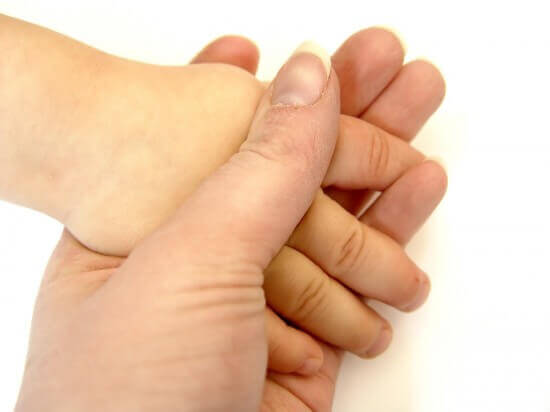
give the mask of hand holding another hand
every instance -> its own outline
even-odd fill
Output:
[[[394,37],[381,29],[370,29],[351,37],[333,58],[335,69],[342,77],[342,110],[349,115],[339,116],[336,72],[325,82],[329,58],[301,51],[290,60],[262,99],[246,141],[241,145],[262,87],[245,73],[222,65],[201,65],[184,68],[159,68],[106,56],[108,70],[94,81],[113,85],[95,95],[76,128],[104,140],[101,146],[96,139],[84,140],[70,158],[75,165],[63,207],[46,210],[68,225],[48,268],[37,304],[27,370],[19,404],[23,411],[39,399],[42,408],[60,401],[70,410],[84,404],[94,408],[118,410],[138,406],[170,410],[171,400],[192,406],[198,393],[207,389],[214,409],[259,403],[267,352],[271,370],[300,373],[307,376],[270,373],[265,385],[264,406],[283,405],[291,410],[324,409],[330,405],[339,358],[334,349],[289,326],[268,310],[268,329],[264,334],[262,271],[267,301],[278,313],[324,341],[367,357],[383,352],[392,336],[390,326],[349,290],[410,311],[422,303],[429,289],[426,277],[404,253],[401,247],[432,211],[444,192],[445,175],[436,163],[423,161],[423,156],[398,138],[356,117],[367,119],[409,139],[440,102],[437,74],[428,63],[414,62],[400,69],[402,55],[361,53],[385,44],[387,51],[396,50]],[[207,47],[194,62],[226,61],[250,69],[255,58],[220,53],[219,45],[234,40],[225,38]],[[359,220],[354,215],[373,189],[385,191]],[[407,101],[415,76],[423,76],[428,87]],[[85,143],[113,156],[91,158]],[[230,103],[238,94],[251,103],[232,108]],[[118,107],[127,107],[128,113],[112,124]],[[137,244],[127,260],[98,253],[126,255]],[[173,127],[179,118],[188,135]],[[225,89],[230,77],[240,86]],[[210,115],[218,118],[215,124],[204,123]],[[300,221],[286,247],[280,248]],[[212,177],[197,185],[230,158]],[[155,112],[151,101],[164,102]],[[83,172],[82,154],[90,167]],[[207,371],[220,370],[216,379]],[[156,232],[157,226],[176,214]],[[407,111],[391,110],[402,105]],[[370,63],[363,66],[360,55]]]

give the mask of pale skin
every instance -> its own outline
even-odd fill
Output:
[[[3,164],[12,174],[2,181],[2,196],[44,211],[60,219],[79,240],[97,251],[123,255],[171,214],[200,181],[230,157],[243,141],[258,100],[263,92],[261,85],[243,72],[224,66],[190,66],[186,68],[158,68],[117,59],[51,34],[32,36],[33,29],[23,25],[15,29],[32,31],[24,37],[41,43],[32,50],[49,50],[53,42],[63,52],[57,61],[49,52],[40,67],[51,67],[51,81],[34,84],[33,93],[38,90],[57,103],[50,113],[45,113],[39,100],[31,99],[14,104],[14,96],[26,96],[3,87],[3,102],[12,101],[3,110],[21,114],[22,120],[3,125],[2,136],[20,136],[21,144],[36,143],[37,134],[44,139],[36,151],[4,152]],[[369,225],[369,233],[385,233],[381,250],[394,252],[407,267],[394,282],[399,285],[408,276],[416,276],[416,270],[396,246],[407,241],[440,199],[444,189],[444,175],[436,164],[423,161],[423,157],[395,138],[377,131],[393,153],[383,173],[355,172],[346,169],[354,160],[338,161],[352,142],[363,153],[375,145],[366,138],[364,142],[346,136],[368,136],[373,127],[350,116],[341,119],[341,140],[324,185],[346,189],[385,189],[384,194],[361,220]],[[434,69],[424,63],[412,66],[389,68],[387,62],[380,62],[380,72],[394,72],[367,94],[359,86],[354,93],[346,85],[357,81],[349,68],[349,56],[340,63],[336,54],[334,69],[342,72],[342,109],[351,116],[360,115],[408,140],[436,107],[442,95]],[[284,287],[289,283],[272,283],[269,278],[284,278],[284,267],[313,267],[312,278],[330,279],[325,273],[336,276],[333,260],[324,261],[323,245],[314,244],[316,227],[325,231],[332,218],[337,229],[343,221],[348,229],[359,224],[339,206],[320,194],[311,211],[290,240],[287,258],[276,258],[266,273],[279,272],[278,276],[267,277],[266,290],[268,301],[293,290]],[[352,325],[350,336],[344,337],[332,330],[322,331],[313,311],[310,318],[292,314],[293,297],[289,296],[287,309],[279,302],[272,302],[278,311],[332,344],[364,354],[373,344],[384,322],[336,282],[331,282],[323,301],[336,311],[342,304],[354,308],[354,315],[330,313],[338,324],[341,320]],[[401,290],[395,291],[388,275],[397,272],[382,259],[378,260],[380,279],[388,279],[381,291],[360,281],[359,273],[369,270],[376,273],[370,265],[351,268],[340,281],[363,295],[378,298],[403,309],[409,309],[411,299]],[[408,87],[407,76],[413,73],[425,75],[434,86],[413,97],[419,101],[411,103],[407,99],[416,85]],[[272,375],[266,390],[279,391],[301,377]],[[249,68],[251,59],[246,44],[240,43],[240,59],[226,61]],[[111,268],[120,265],[122,259],[92,254],[99,265]],[[420,182],[430,189],[411,202],[410,186]],[[72,241],[79,253],[90,254],[67,233],[59,249],[63,251]],[[330,247],[349,236],[342,232],[329,233],[331,237],[324,237]],[[325,348],[323,365],[335,373],[333,355]],[[355,44],[369,44],[362,39],[341,48],[340,54],[353,54]],[[348,195],[339,191],[332,194],[344,205],[350,208]],[[196,59],[216,61],[207,50]],[[58,147],[49,157],[42,157],[44,148]],[[406,102],[401,119],[395,102]],[[40,175],[25,163],[29,152],[32,157],[27,161],[40,169]],[[202,116],[205,120],[215,117],[216,122],[191,123]],[[357,75],[370,85],[369,73]],[[18,76],[27,69],[23,61],[17,70]],[[396,74],[396,78],[383,94],[378,95]],[[318,210],[323,223],[315,224]],[[26,81],[33,80],[33,73],[27,74]],[[197,97],[205,99],[203,104],[197,104]],[[192,97],[194,105],[184,105]],[[36,112],[30,102],[38,102]],[[205,89],[209,91],[203,95],[196,91]],[[68,66],[65,76],[58,74]],[[239,85],[228,90],[226,84]],[[383,34],[371,31],[370,36]],[[240,101],[235,111],[234,101]],[[70,63],[64,60],[70,54]]]

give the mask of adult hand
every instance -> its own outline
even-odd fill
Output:
[[[337,137],[340,112],[338,82],[327,57],[314,48],[295,54],[281,70],[260,104],[247,139],[240,151],[201,185],[185,202],[170,221],[139,244],[127,259],[104,256],[88,250],[65,231],[47,269],[36,305],[27,364],[17,410],[118,411],[174,411],[189,410],[250,411],[259,409],[266,377],[267,349],[264,319],[263,271],[288,238],[309,207],[327,169]],[[275,379],[266,388],[267,402],[273,402]]]

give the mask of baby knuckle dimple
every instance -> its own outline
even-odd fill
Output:
[[[328,278],[324,276],[313,276],[304,285],[301,290],[297,291],[292,311],[293,319],[300,322],[304,322],[309,320],[316,316],[323,308],[326,302],[326,298],[328,283]]]
[[[366,234],[365,229],[361,223],[354,221],[350,228],[346,231],[344,235],[334,248],[335,252],[333,260],[333,268],[336,275],[343,276],[356,270],[362,263],[366,257]]]

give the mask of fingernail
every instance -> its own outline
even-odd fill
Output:
[[[322,359],[316,358],[308,358],[301,367],[296,370],[297,373],[303,375],[308,376],[317,373],[320,369],[322,365]]]
[[[410,312],[420,307],[424,303],[428,296],[430,291],[431,287],[430,281],[427,275],[421,271],[419,284],[417,292],[415,296],[409,304],[405,306],[402,310],[406,312]]]
[[[390,343],[392,339],[392,332],[390,328],[385,324],[382,329],[379,333],[378,339],[376,341],[367,351],[365,357],[372,358],[377,356],[386,350]]]
[[[326,51],[319,46],[312,42],[306,42],[299,46],[296,50],[282,68],[281,68],[274,81],[271,101],[273,105],[303,106],[312,104],[318,100],[326,86],[327,80],[329,76],[331,68],[331,62],[330,57]]]

